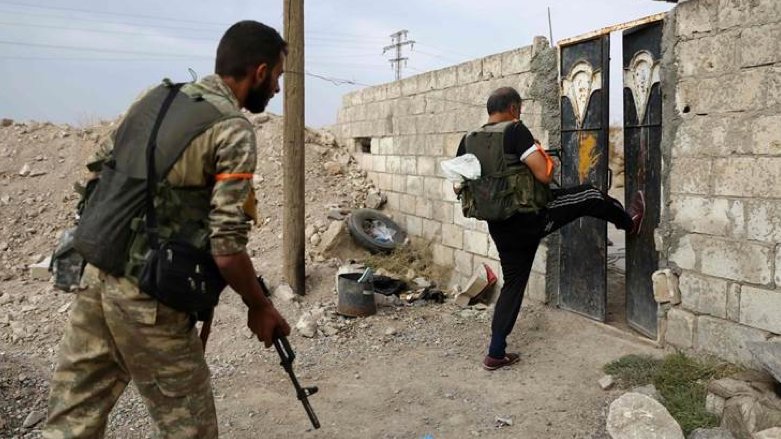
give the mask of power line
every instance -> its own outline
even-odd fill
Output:
[[[164,56],[176,58],[186,58],[190,59],[195,58],[207,58],[212,59],[212,57],[206,57],[197,55],[179,54],[155,52],[131,51],[127,50],[84,47],[61,45],[33,43],[0,40],[0,44],[44,48],[70,50],[85,51],[107,53],[114,53],[138,55],[157,56]]]
[[[383,54],[388,50],[395,49],[395,58],[390,59],[391,64],[395,69],[395,77],[396,81],[400,80],[402,76],[402,61],[404,62],[404,66],[406,66],[408,58],[406,57],[402,57],[402,50],[403,46],[409,45],[411,50],[414,46],[415,40],[407,40],[408,30],[401,30],[390,35],[393,44],[383,47]]]

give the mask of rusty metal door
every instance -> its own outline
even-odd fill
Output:
[[[653,296],[651,275],[658,267],[658,257],[654,242],[654,230],[659,223],[660,205],[662,110],[660,63],[661,58],[662,20],[623,31],[624,113],[625,191],[627,204],[638,190],[643,190],[646,200],[646,213],[639,236],[627,236],[626,249],[626,298],[627,322],[634,329],[652,338],[657,338],[657,304]]]
[[[560,60],[561,90],[561,136],[563,153],[562,166],[562,186],[571,187],[589,183],[603,190],[607,190],[608,179],[609,75],[609,34],[562,47]],[[561,235],[559,307],[605,322],[607,295],[607,230],[605,221],[589,218],[582,218],[562,228]]]

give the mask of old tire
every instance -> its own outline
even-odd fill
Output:
[[[359,209],[353,211],[346,221],[351,235],[357,244],[367,249],[373,253],[390,253],[406,241],[406,233],[392,220],[378,211],[373,209]],[[369,231],[380,224],[394,232],[393,237],[391,241],[375,238]]]

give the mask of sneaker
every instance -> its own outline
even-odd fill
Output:
[[[641,231],[642,224],[644,217],[646,205],[643,191],[637,191],[634,195],[627,210],[628,215],[631,217],[632,222],[632,226],[629,233],[632,237],[638,235]]]
[[[511,365],[519,361],[520,357],[517,353],[507,353],[504,358],[498,359],[488,356],[486,356],[483,362],[483,368],[486,370],[491,371],[507,366]]]

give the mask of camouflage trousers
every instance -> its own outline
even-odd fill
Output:
[[[172,309],[139,291],[137,287],[125,279],[113,277],[88,264],[84,273],[87,289],[81,292],[75,300],[69,323],[61,343],[59,363],[52,379],[48,418],[43,435],[46,439],[100,438],[104,436],[108,415],[130,381],[134,380],[161,438],[217,438],[217,421],[209,374],[200,340],[187,314]]]

